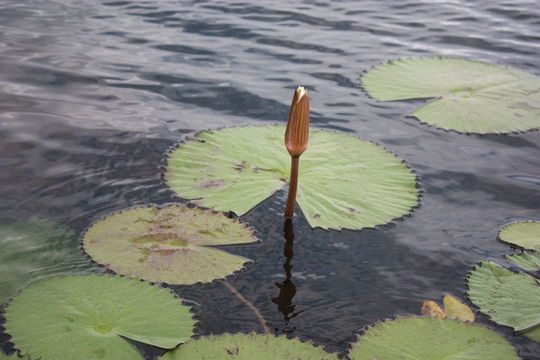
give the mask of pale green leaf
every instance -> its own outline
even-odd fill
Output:
[[[161,208],[154,206],[134,208],[113,214],[92,225],[83,236],[83,244],[85,251],[97,262],[104,265],[117,273],[146,280],[171,284],[193,284],[199,282],[209,282],[226,276],[241,269],[249,259],[231,254],[224,251],[206,246],[248,243],[256,241],[251,230],[236,219],[230,219],[222,213],[179,205],[169,205]]]
[[[288,339],[283,336],[277,337],[271,334],[263,335],[252,333],[248,334],[225,334],[217,336],[208,336],[202,337],[196,340],[191,340],[174,350],[165,354],[160,360],[224,360],[228,359],[237,360],[338,360],[337,355],[328,353],[309,342],[302,342],[297,339]]]
[[[489,316],[496,322],[502,325],[510,326],[518,331],[527,329],[540,324],[540,287],[535,279],[527,274],[519,273],[514,273],[501,267],[494,263],[490,262],[482,262],[481,265],[476,267],[469,275],[467,279],[469,288],[468,295],[471,301],[484,313]]]
[[[15,294],[18,289],[22,288],[33,280],[44,277],[69,273],[88,273],[93,270],[91,263],[81,251],[79,242],[75,234],[69,227],[44,220],[32,220],[27,222],[18,222],[13,224],[0,226],[0,303],[4,302],[7,298]]]
[[[309,148],[301,157],[299,174],[298,203],[311,226],[338,229],[342,228],[357,229],[383,224],[407,214],[417,205],[419,192],[416,186],[416,178],[404,164],[391,153],[374,144],[348,135],[322,130],[313,130],[310,134]],[[242,215],[281,188],[289,179],[290,159],[283,142],[285,128],[281,126],[269,126],[263,127],[247,126],[200,132],[196,138],[188,139],[168,155],[167,171],[164,175],[166,183],[182,198],[191,199],[199,205]]]
[[[518,360],[517,352],[503,337],[490,329],[457,320],[443,319],[432,317],[425,317],[421,318],[399,318],[374,325],[354,343],[349,355],[352,360],[473,360]]]
[[[507,225],[500,230],[499,237],[502,241],[522,247],[526,249],[530,249],[540,251],[540,222],[536,221],[526,221],[522,222],[518,222]]]
[[[506,133],[523,131],[540,128],[540,78],[523,72],[482,62],[451,58],[416,58],[389,62],[375,67],[362,76],[363,87],[370,96],[383,101],[427,98],[437,98],[424,106],[410,113],[424,122],[444,129],[470,133]]]
[[[540,271],[540,253],[537,252],[531,253],[526,252],[522,254],[517,254],[506,256],[507,260],[511,261],[511,262],[525,270],[530,271]]]
[[[537,342],[540,342],[540,326],[537,326],[529,330],[522,332],[522,336],[523,335]]]
[[[5,328],[16,348],[28,354],[33,358],[44,360],[126,360],[143,359],[135,347],[124,339],[125,338],[164,348],[172,348],[185,341],[193,335],[194,321],[189,307],[183,305],[169,290],[133,279],[116,276],[91,276],[69,276],[38,281],[33,283],[12,299],[5,312]]]

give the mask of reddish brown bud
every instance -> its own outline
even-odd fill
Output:
[[[298,87],[295,91],[290,109],[288,121],[285,136],[285,145],[290,155],[294,157],[300,156],[307,148],[309,135],[309,96],[307,91],[302,87]]]

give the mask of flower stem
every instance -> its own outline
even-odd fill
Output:
[[[287,200],[285,212],[285,218],[292,218],[294,215],[294,211],[297,193],[298,177],[299,162],[300,156],[291,156],[291,170],[289,187]]]

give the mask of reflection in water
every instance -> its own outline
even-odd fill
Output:
[[[272,302],[278,305],[278,309],[283,315],[287,326],[289,321],[301,312],[294,312],[295,306],[293,303],[293,299],[296,293],[296,287],[292,281],[292,274],[291,272],[292,268],[291,261],[294,255],[294,232],[292,219],[286,219],[284,225],[284,235],[286,242],[285,241],[284,251],[285,261],[283,265],[285,272],[285,278],[283,282],[274,284],[280,289],[279,295],[275,298],[272,299]],[[289,329],[285,328],[284,332],[293,331],[295,329]]]

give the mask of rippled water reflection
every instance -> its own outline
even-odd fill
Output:
[[[367,97],[359,88],[358,74],[385,60],[415,56],[455,56],[491,62],[539,75],[540,9],[536,1],[488,2],[450,1],[241,1],[92,1],[0,0],[0,165],[0,222],[7,223],[38,217],[66,223],[79,233],[90,223],[113,210],[139,204],[174,202],[172,194],[160,182],[159,167],[163,152],[174,143],[200,129],[245,124],[285,123],[292,89],[301,83],[312,93],[313,126],[343,131],[380,143],[408,162],[420,178],[424,193],[421,206],[411,218],[377,229],[344,232],[311,230],[302,218],[295,219],[294,257],[285,258],[282,218],[283,194],[278,194],[244,217],[258,232],[263,244],[229,248],[255,262],[229,281],[258,307],[274,332],[309,338],[333,351],[344,351],[358,329],[374,321],[398,314],[418,313],[423,299],[439,299],[445,291],[463,298],[465,275],[472,265],[485,258],[498,260],[511,249],[496,241],[496,229],[511,220],[540,217],[540,132],[502,136],[467,136],[435,129],[404,116],[418,105],[414,102],[381,103]],[[218,282],[188,287],[175,287],[182,296],[196,301],[201,334],[258,330],[259,326],[252,313]],[[518,344],[522,358],[535,359],[540,347],[502,328],[498,329]]]

